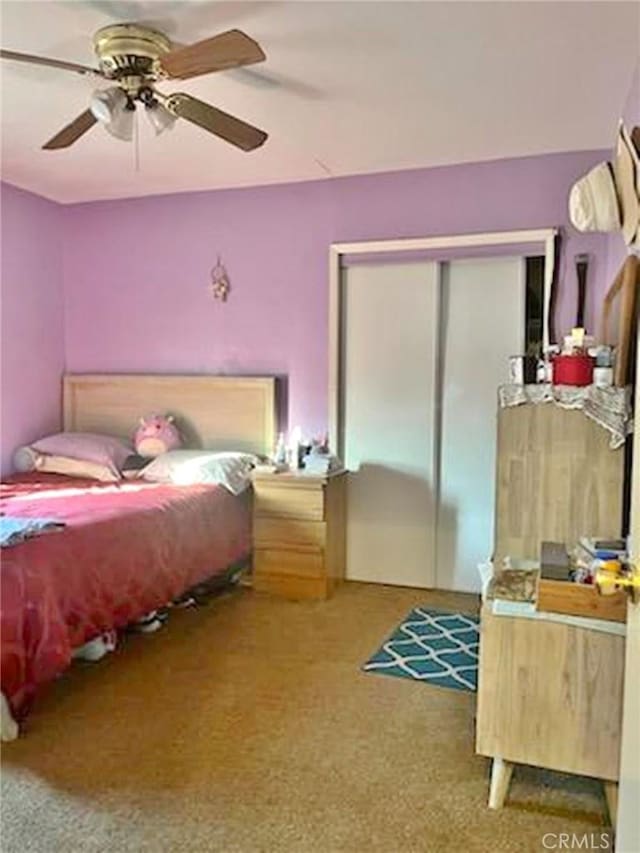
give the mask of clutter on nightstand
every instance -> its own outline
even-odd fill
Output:
[[[546,611],[622,622],[626,621],[626,596],[621,586],[628,571],[627,564],[626,543],[622,540],[601,540],[583,536],[570,555],[562,543],[542,542],[540,579],[538,585],[536,606],[539,611]]]
[[[312,444],[310,452],[305,456],[303,461],[304,471],[311,474],[319,474],[324,475],[341,468],[341,464],[338,458],[329,453],[326,444]]]
[[[302,431],[300,427],[294,427],[287,440],[284,433],[279,434],[277,443],[271,460],[256,466],[255,471],[260,474],[269,474],[285,472],[294,472],[318,476],[323,476],[340,470],[342,465],[339,459],[329,453],[328,436],[307,441],[302,438]]]

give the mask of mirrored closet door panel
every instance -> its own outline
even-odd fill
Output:
[[[466,591],[479,591],[478,563],[491,556],[494,534],[497,386],[508,378],[508,357],[523,352],[525,341],[525,258],[504,256],[491,258],[353,263],[342,271],[341,406],[342,451],[346,467],[355,474],[349,478],[347,526],[347,577],[354,580]]]
[[[441,273],[439,394],[441,409],[439,421],[439,495],[437,521],[437,586],[446,589],[479,591],[477,564],[491,556],[494,536],[497,409],[497,387],[508,379],[508,357],[523,352],[525,328],[525,260],[519,256],[455,261],[443,264]]]
[[[348,495],[347,552],[347,573],[348,579],[427,588],[435,586],[435,462],[438,265],[432,261],[385,264],[357,264],[342,270],[342,435],[345,466],[356,474],[350,477]]]

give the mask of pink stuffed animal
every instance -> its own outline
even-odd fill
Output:
[[[140,419],[140,424],[134,436],[134,442],[137,454],[147,458],[152,458],[173,449],[180,447],[182,443],[180,434],[174,423],[174,419],[172,415],[163,416],[155,414],[148,417]]]

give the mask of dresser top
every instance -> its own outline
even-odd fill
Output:
[[[280,483],[313,484],[324,484],[330,479],[346,474],[346,470],[342,468],[325,474],[315,474],[305,473],[304,469],[296,471],[289,470],[277,472],[268,472],[254,471],[252,475],[252,480],[268,481]]]

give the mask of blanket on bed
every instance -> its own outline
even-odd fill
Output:
[[[38,536],[2,550],[0,591],[2,690],[16,719],[25,715],[39,688],[63,672],[71,662],[72,650],[108,631],[123,628],[249,555],[251,544],[250,506],[247,498],[235,497],[221,487],[213,485],[182,486],[137,482],[101,483],[56,475],[32,473],[13,477],[0,486],[0,510],[9,518],[56,519],[66,526],[54,535]]]
[[[65,523],[54,519],[10,517],[0,516],[0,547],[8,547],[17,544],[35,536],[64,529]]]

